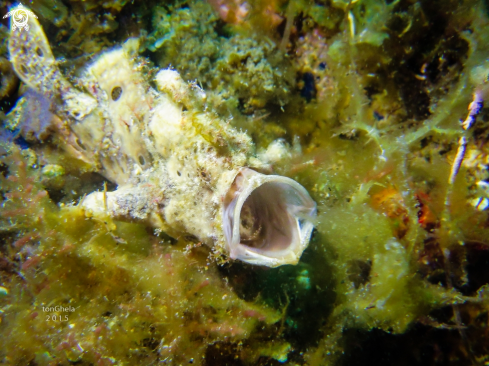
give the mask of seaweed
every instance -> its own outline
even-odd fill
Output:
[[[102,4],[70,2],[61,4],[59,19],[45,10],[35,8],[51,25],[49,35],[60,42],[54,51],[68,59],[81,55],[83,60],[131,35],[140,35],[145,55],[160,67],[174,67],[188,80],[201,85],[207,94],[202,104],[252,135],[258,156],[269,164],[263,171],[291,176],[307,188],[318,204],[319,214],[312,242],[298,265],[272,269],[211,261],[209,250],[188,236],[170,241],[164,233],[153,233],[142,224],[96,219],[76,205],[83,195],[102,188],[103,180],[86,164],[65,155],[47,133],[39,135],[22,151],[6,136],[2,145],[0,267],[2,293],[0,300],[1,358],[9,364],[153,364],[293,365],[384,364],[462,365],[481,364],[489,360],[487,329],[489,298],[487,273],[489,225],[488,112],[476,99],[487,87],[489,41],[487,1],[370,1],[251,1],[195,1],[140,5],[121,2]],[[43,306],[74,306],[75,312],[43,312]],[[68,315],[69,322],[47,322],[46,315]],[[220,145],[217,124],[205,138]],[[150,61],[143,61],[148,80],[154,71]],[[470,119],[472,127],[466,130],[459,123]],[[231,153],[240,146],[219,147]],[[80,62],[64,61],[66,69]],[[199,114],[191,121],[199,128]],[[129,30],[123,36],[120,23]],[[19,99],[15,90],[9,100]]]

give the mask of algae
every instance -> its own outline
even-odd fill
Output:
[[[191,2],[188,8],[177,9],[169,13],[163,8],[157,8],[153,20],[155,31],[150,34],[147,41],[149,50],[157,52],[158,64],[162,67],[173,67],[182,74],[183,78],[188,81],[195,81],[206,90],[208,102],[217,112],[226,116],[237,114],[251,115],[264,110],[268,103],[281,107],[286,104],[295,85],[294,75],[289,62],[277,48],[272,40],[258,34],[249,33],[245,36],[220,29],[220,24],[210,5],[205,2]]]
[[[66,57],[86,56],[121,41],[116,24],[126,24],[124,9],[130,5],[138,21],[130,21],[131,33],[141,35],[149,65],[172,66],[188,80],[200,84],[207,94],[205,105],[251,135],[260,156],[267,156],[271,171],[289,176],[306,186],[318,204],[319,216],[312,242],[298,266],[264,270],[235,262],[220,265],[208,259],[209,250],[188,238],[170,239],[163,233],[152,233],[142,224],[93,219],[77,206],[85,193],[103,189],[103,179],[92,173],[93,167],[63,154],[49,136],[31,134],[28,149],[20,150],[20,139],[2,134],[1,192],[0,301],[0,355],[4,364],[163,364],[289,365],[388,364],[482,364],[489,360],[487,336],[488,294],[488,205],[488,111],[483,108],[472,130],[465,132],[460,126],[475,90],[486,82],[489,49],[488,12],[484,1],[388,1],[359,0],[305,2],[267,1],[173,2],[135,6],[118,1],[101,4],[67,1],[54,12],[42,3],[32,9],[53,25],[51,38],[61,41],[55,52]],[[448,181],[462,135],[468,139],[467,153],[452,188]],[[244,18],[223,16],[222,7],[249,6]],[[9,112],[19,92],[2,98],[3,112]],[[45,312],[42,307],[73,306],[74,312]],[[50,314],[63,320],[46,320]]]

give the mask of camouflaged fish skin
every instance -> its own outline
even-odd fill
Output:
[[[212,247],[215,253],[254,264],[274,267],[284,264],[296,264],[307,245],[313,228],[312,221],[316,214],[316,205],[302,186],[290,178],[260,174],[249,168],[263,168],[266,164],[253,156],[254,148],[251,138],[205,111],[205,92],[194,84],[186,84],[175,70],[168,69],[159,71],[154,79],[157,89],[153,89],[134,61],[137,55],[138,43],[135,39],[128,40],[123,46],[102,53],[87,67],[76,81],[76,87],[61,74],[41,26],[35,19],[30,19],[30,32],[12,32],[9,44],[10,56],[16,72],[25,84],[51,100],[51,108],[56,116],[54,126],[63,148],[74,156],[93,165],[96,170],[119,186],[115,192],[95,192],[85,198],[82,204],[90,215],[109,215],[118,219],[141,220],[173,237],[189,236]]]

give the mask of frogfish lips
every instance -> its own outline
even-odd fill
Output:
[[[264,175],[243,167],[236,177],[224,201],[223,226],[230,257],[253,264],[274,267],[285,264],[296,264],[299,260],[302,253],[307,246],[314,226],[313,222],[316,216],[316,204],[309,195],[305,188],[295,181],[289,178],[275,175]]]

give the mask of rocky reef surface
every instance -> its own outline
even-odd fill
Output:
[[[205,99],[193,100],[201,111],[190,110],[193,120],[212,114],[225,128],[200,133],[205,141],[226,151],[225,134],[229,127],[249,137],[245,163],[263,173],[290,177],[306,188],[319,207],[311,242],[297,265],[266,268],[217,257],[194,236],[158,230],[144,222],[91,214],[83,205],[84,197],[98,191],[110,195],[121,183],[107,178],[93,161],[67,152],[59,139],[62,122],[53,105],[61,105],[55,96],[28,88],[14,73],[7,47],[10,33],[6,19],[0,28],[0,118],[2,122],[0,178],[0,361],[6,365],[185,365],[366,365],[475,365],[489,362],[488,316],[489,312],[489,114],[483,103],[489,99],[489,3],[481,0],[330,0],[326,1],[228,0],[154,2],[47,0],[23,3],[37,15],[56,57],[56,65],[73,87],[91,93],[80,83],[81,71],[104,53],[136,39],[133,62],[146,83],[155,88],[157,70],[170,67],[205,93]],[[0,0],[1,13],[6,15],[13,4]]]

